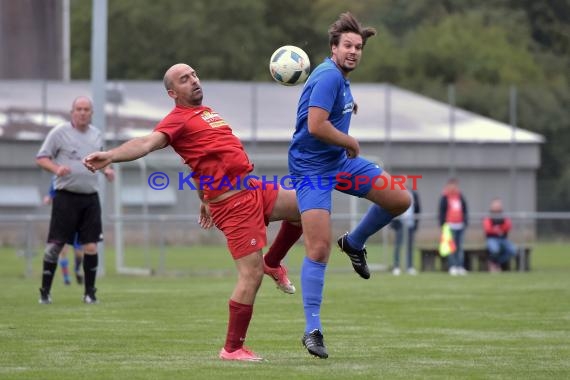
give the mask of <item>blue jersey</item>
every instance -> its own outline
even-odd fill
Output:
[[[333,172],[343,164],[347,159],[345,148],[339,146],[327,144],[311,135],[308,130],[308,115],[309,107],[319,107],[329,112],[329,120],[333,126],[347,135],[354,106],[353,98],[350,89],[350,81],[343,76],[341,71],[330,58],[326,58],[311,74],[304,86],[298,105],[296,127],[289,150],[289,168],[291,173],[295,175],[302,174],[322,174]]]
[[[56,189],[55,187],[55,183],[56,177],[55,174],[52,178],[48,192],[48,195],[52,201],[55,196]]]

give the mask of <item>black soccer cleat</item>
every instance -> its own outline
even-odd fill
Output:
[[[95,295],[97,289],[95,288],[91,288],[87,290],[83,297],[83,302],[86,304],[96,304],[99,302],[98,301]]]
[[[337,239],[338,245],[342,252],[346,253],[350,260],[354,269],[362,278],[366,279],[370,279],[370,274],[368,266],[366,260],[367,256],[367,252],[365,248],[358,250],[350,246],[347,240],[348,233],[346,233]]]
[[[308,351],[312,355],[324,359],[328,358],[327,350],[324,344],[324,340],[322,334],[317,328],[309,333],[305,333],[302,339],[302,344]]]
[[[43,288],[41,288],[39,289],[40,293],[39,304],[51,304],[52,302],[52,300],[49,291]]]

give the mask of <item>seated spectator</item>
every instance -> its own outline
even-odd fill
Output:
[[[483,219],[483,228],[486,235],[486,243],[489,254],[489,269],[493,272],[500,272],[502,265],[506,263],[517,254],[517,248],[508,238],[508,234],[511,229],[512,225],[511,219],[504,216],[502,201],[499,199],[494,199],[491,204],[490,209],[490,214]]]

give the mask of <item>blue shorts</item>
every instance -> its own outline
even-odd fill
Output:
[[[365,159],[360,157],[352,159],[346,159],[339,168],[333,172],[328,172],[316,175],[312,173],[303,174],[299,173],[292,173],[292,180],[296,193],[299,209],[302,214],[305,210],[315,209],[325,209],[331,212],[332,206],[332,193],[333,189],[353,196],[364,197],[371,189],[373,184],[382,173],[380,166]]]

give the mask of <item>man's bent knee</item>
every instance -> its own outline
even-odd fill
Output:
[[[393,204],[393,206],[391,210],[389,210],[394,216],[398,216],[402,214],[410,207],[412,203],[412,199],[411,194],[406,191],[402,191],[404,192],[399,193],[399,195],[395,200]]]
[[[314,261],[318,262],[327,263],[331,252],[331,248],[330,241],[319,240],[308,244],[305,241],[307,254],[308,258]]]
[[[264,273],[262,268],[261,270],[255,270],[240,272],[238,276],[238,282],[236,288],[241,292],[242,296],[253,299],[262,283]]]
[[[64,246],[64,244],[63,243],[55,242],[49,242],[46,246],[44,253],[44,261],[52,263],[57,263],[59,258],[59,254],[60,254]]]
[[[97,243],[87,243],[82,246],[83,248],[84,253],[87,255],[92,255],[97,254],[97,247],[98,249]]]

